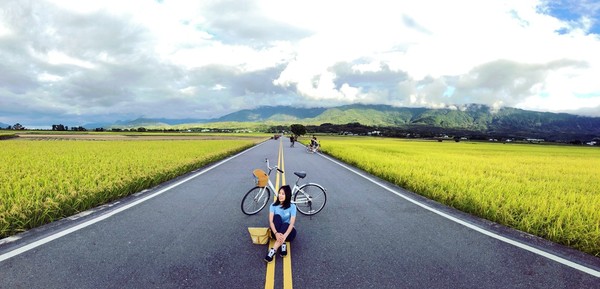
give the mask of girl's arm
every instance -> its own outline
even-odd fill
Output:
[[[296,218],[297,217],[293,216],[290,219],[290,224],[287,230],[284,234],[284,240],[287,239],[288,236],[291,232],[293,230]]]
[[[273,234],[275,235],[277,232],[277,231],[273,222],[274,214],[272,211],[270,214],[269,212],[269,225]]]

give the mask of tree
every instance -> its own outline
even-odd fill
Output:
[[[305,135],[307,133],[306,128],[304,125],[300,124],[292,124],[290,127],[290,129],[294,135],[299,136]]]
[[[281,133],[283,131],[287,130],[288,128],[287,126],[279,125],[275,126],[271,126],[267,131],[267,132],[272,133]]]
[[[19,123],[16,123],[13,127],[13,130],[22,130],[26,129]]]

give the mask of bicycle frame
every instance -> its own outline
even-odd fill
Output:
[[[306,172],[293,172],[298,178],[293,187],[290,202],[296,205],[299,212],[305,215],[311,216],[321,211],[326,202],[326,190],[318,184],[312,183],[308,183],[300,184],[300,180],[306,177]],[[267,158],[265,160],[268,170],[266,184],[262,187],[256,186],[251,189],[245,194],[241,204],[242,211],[248,215],[253,215],[259,212],[265,207],[269,200],[270,196],[270,191],[274,191],[276,201],[278,197],[278,191],[274,186],[270,179],[271,172],[275,169],[283,174],[284,172],[276,166],[271,167]],[[316,209],[313,211],[313,204],[317,203]],[[255,176],[261,178],[263,177]]]
[[[270,179],[270,174],[274,168],[275,169],[283,174],[284,172],[276,166],[272,167],[269,166],[269,160],[267,159],[264,161],[267,163],[268,173],[267,172],[268,178],[268,183],[267,185],[272,192],[274,193],[276,199],[277,197],[279,192],[275,189],[273,184]],[[290,203],[302,203],[307,201],[311,201],[311,197],[307,196],[307,194],[300,190],[300,185],[298,184],[301,178],[299,177],[298,177],[292,189],[291,197],[292,196],[297,192],[303,193],[302,194],[308,199],[301,202],[290,201],[292,202]],[[261,199],[264,194],[265,191],[263,187],[261,190],[260,194],[257,198]]]

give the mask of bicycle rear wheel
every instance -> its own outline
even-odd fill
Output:
[[[318,213],[322,210],[326,203],[326,199],[327,199],[325,191],[320,185],[314,184],[306,184],[301,186],[298,191],[294,195],[293,200],[298,210],[301,213],[305,215],[314,215]]]
[[[248,191],[245,195],[242,201],[241,205],[241,209],[244,214],[249,215],[253,215],[261,211],[265,207],[267,203],[270,198],[270,189],[267,187],[260,187],[256,186]]]

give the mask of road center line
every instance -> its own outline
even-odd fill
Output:
[[[265,284],[265,289],[272,289],[274,288],[275,268],[276,260],[276,256],[277,255],[273,256],[273,260],[271,262],[267,263],[266,273]],[[270,250],[274,245],[275,241],[274,239],[270,239],[269,245],[267,249]]]
[[[265,280],[265,289],[273,289],[274,285],[276,257],[277,254],[275,254],[272,261],[267,264]],[[274,197],[274,201],[276,201],[278,197],[278,190],[279,186],[280,174],[278,170],[275,171],[276,177]],[[278,150],[278,157],[277,161],[276,166],[282,170],[281,164],[282,154],[282,142],[280,139]],[[274,247],[275,239],[270,239],[269,245],[266,250],[269,250]]]
[[[275,173],[276,175],[275,189],[276,191],[274,193],[274,201],[278,200],[277,199],[278,191],[279,188],[280,174],[278,170],[277,169]],[[282,150],[282,141],[280,140],[278,151],[278,155],[277,166],[279,169],[283,170],[282,166],[281,168]]]
[[[291,249],[290,242],[286,242],[287,248],[287,256],[283,258],[283,289],[291,289],[293,288],[291,260]],[[276,175],[277,175],[275,189],[278,190],[279,186],[280,174],[281,174],[282,185],[286,185],[285,172],[285,168],[284,155],[283,144],[282,140],[280,140],[278,152],[278,156],[277,167],[281,169],[285,173],[279,173],[277,170]],[[265,281],[265,289],[274,289],[275,270],[275,266],[276,254],[273,259],[273,261],[268,263],[267,265]],[[274,246],[275,240],[271,239],[269,243],[268,250]],[[278,192],[276,190],[275,194],[275,198],[277,198]]]
[[[291,249],[290,242],[286,242],[287,250],[287,256],[283,258],[283,289],[292,289],[293,287],[292,273],[291,254]],[[281,145],[281,167],[284,172],[282,175],[282,185],[286,185],[285,170],[285,161],[284,154],[283,145]]]
[[[510,239],[476,226],[452,216],[433,208],[400,193],[385,186],[376,180],[364,175],[360,172],[332,158],[322,154],[319,155],[358,175],[392,193],[410,202],[434,213],[457,223],[483,234],[509,244],[557,262],[596,277],[600,277],[600,271],[595,270],[547,252],[541,250],[517,241]]]
[[[292,275],[291,254],[291,249],[290,242],[286,242],[287,250],[287,256],[283,258],[283,288],[286,289],[292,289],[293,287]]]
[[[284,153],[283,149],[283,145],[284,144],[280,143],[280,147],[281,161],[280,165],[281,169],[284,173],[282,173],[282,185],[286,185],[285,168]]]

